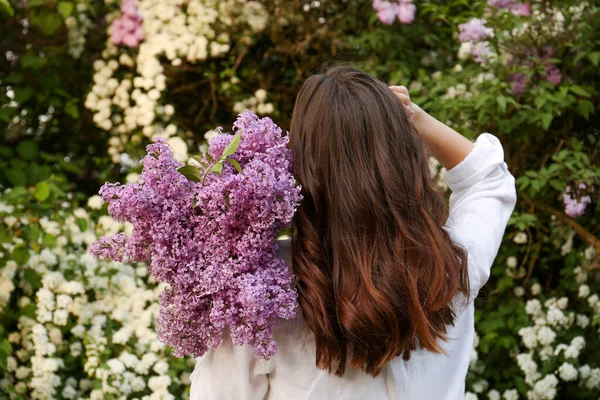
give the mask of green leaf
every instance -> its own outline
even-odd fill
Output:
[[[544,129],[544,130],[548,130],[553,119],[553,118],[552,114],[543,114],[542,117],[542,121]]]
[[[503,96],[498,96],[497,99],[497,104],[498,102],[500,112],[504,113],[506,110],[506,98]]]
[[[29,250],[23,246],[18,246],[13,249],[12,253],[12,257],[14,261],[18,263],[20,265],[24,265],[26,264],[30,257]]]
[[[18,103],[23,103],[30,99],[33,96],[34,92],[32,88],[28,87],[18,87],[14,89],[15,93],[15,97],[14,100]]]
[[[242,171],[241,167],[238,162],[237,160],[230,158],[226,158],[226,162],[227,161],[232,165],[233,165],[235,169],[236,169],[238,173],[241,173]]]
[[[222,172],[223,166],[223,164],[219,162],[215,164],[209,169],[209,172],[213,172],[219,174],[219,176]]]
[[[198,168],[189,164],[178,169],[178,173],[179,172],[183,175],[190,181],[200,182],[202,177]]]
[[[47,57],[40,57],[32,52],[30,51],[21,57],[20,62],[23,69],[39,70],[40,69],[47,64]]]
[[[59,12],[63,17],[63,19],[65,19],[70,16],[72,12],[74,7],[72,2],[60,2],[57,7]]]
[[[579,95],[583,97],[591,97],[591,95],[582,87],[578,85],[572,85],[570,88],[570,90],[574,93]]]
[[[223,152],[223,153],[220,158],[224,158],[231,155],[236,151],[239,146],[240,141],[241,137],[241,132],[238,132],[233,138]]]
[[[588,57],[593,64],[597,67],[600,61],[600,52],[593,52],[589,54],[588,53]]]
[[[46,246],[53,246],[56,242],[56,237],[48,233],[44,233],[42,240],[42,243]]]
[[[43,181],[41,182],[40,182],[36,185],[35,196],[36,199],[41,202],[45,201],[49,196],[50,194],[50,187],[47,182]]]
[[[86,220],[81,218],[76,218],[76,222],[81,232],[85,232],[87,230],[88,226],[88,224]]]
[[[24,270],[23,275],[23,279],[27,282],[35,289],[40,288],[42,287],[42,283],[40,275],[34,270],[30,268],[28,268]]]
[[[51,11],[47,11],[45,10],[41,11],[37,10],[36,12],[32,12],[31,17],[31,22],[35,25],[39,27],[42,33],[46,36],[52,36],[58,29],[63,23],[61,16]]]
[[[590,115],[594,110],[594,105],[591,101],[587,100],[582,100],[578,102],[578,112],[587,120],[588,120]]]
[[[30,140],[23,140],[17,145],[16,149],[19,156],[26,160],[30,160],[34,158],[38,150],[38,144]]]
[[[27,180],[25,173],[21,170],[13,168],[9,168],[4,171],[8,179],[12,185],[13,186],[25,186],[26,184],[26,178]]]
[[[205,170],[207,168],[207,164],[202,158],[202,157],[196,155],[192,155],[191,158],[198,162]]]
[[[13,17],[14,15],[14,11],[9,2],[7,1],[9,0],[0,0],[0,12],[6,14],[10,17]]]
[[[0,354],[0,368],[5,369],[6,369],[7,363],[7,359],[5,355],[4,354]]]

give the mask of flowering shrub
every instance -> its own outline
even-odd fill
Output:
[[[158,295],[164,288],[147,275],[147,266],[97,261],[89,253],[88,248],[100,235],[132,230],[97,211],[100,205],[97,198],[90,198],[88,209],[75,208],[58,186],[54,186],[50,195],[40,203],[40,189],[29,191],[19,187],[0,194],[0,216],[3,220],[0,285],[3,294],[0,299],[3,333],[12,350],[3,365],[0,392],[11,398],[34,399],[119,398],[123,395],[136,398],[157,399],[179,398],[189,384],[189,369],[194,365],[185,359],[178,362],[172,359],[171,353],[157,338],[154,321],[159,308]]]
[[[600,13],[596,2],[534,0],[418,1],[290,2],[286,1],[194,0],[190,2],[155,0],[85,2],[80,0],[8,2],[0,1],[1,34],[6,62],[0,72],[0,184],[4,193],[0,207],[1,276],[0,387],[13,398],[31,398],[52,389],[47,382],[56,382],[54,398],[72,398],[71,386],[85,398],[117,398],[114,388],[127,398],[143,398],[164,387],[177,398],[185,397],[186,376],[193,366],[165,351],[154,332],[152,317],[159,314],[158,296],[142,305],[121,291],[119,281],[134,282],[142,300],[165,289],[150,277],[139,276],[146,265],[97,262],[84,255],[99,235],[118,233],[123,227],[107,220],[95,197],[85,201],[106,181],[138,182],[143,148],[157,138],[166,140],[177,162],[188,162],[188,155],[220,133],[212,130],[247,109],[269,116],[281,127],[288,125],[298,84],[326,59],[361,59],[359,66],[392,84],[406,84],[415,102],[471,139],[485,130],[496,134],[504,145],[506,161],[517,180],[519,202],[511,219],[489,281],[476,303],[476,339],[467,383],[468,399],[585,399],[598,397],[598,300],[600,263],[598,133],[600,34],[595,25]],[[88,303],[96,305],[83,316],[60,295],[80,298],[83,293],[66,293],[49,275],[61,271],[66,282],[83,282]],[[140,359],[150,352],[169,365],[137,369],[124,350]],[[38,266],[41,254],[58,259],[47,271]],[[82,272],[87,262],[96,264],[99,272],[89,276]],[[121,310],[112,315],[112,295],[132,316]],[[83,339],[70,332],[82,319]],[[137,340],[155,345],[138,351],[132,344]],[[432,174],[441,167],[432,159]],[[61,197],[60,192],[73,193],[72,199]],[[45,238],[49,228],[56,242]],[[41,375],[32,377],[33,364]]]

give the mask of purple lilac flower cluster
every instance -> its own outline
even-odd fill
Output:
[[[529,16],[531,13],[531,5],[528,3],[518,3],[514,0],[491,0],[487,3],[491,6],[497,8],[505,8],[509,10],[515,14],[521,16]]]
[[[488,62],[491,56],[491,52],[489,46],[489,42],[484,40],[493,35],[493,30],[485,26],[486,20],[484,19],[474,18],[467,22],[459,25],[459,40],[463,43],[470,43],[471,54],[475,57],[475,61],[481,64],[484,64]]]
[[[587,205],[591,203],[591,197],[588,195],[583,195],[578,199],[573,195],[572,191],[571,186],[567,186],[563,194],[563,201],[565,208],[565,213],[573,218],[583,215],[587,206]],[[577,186],[581,189],[586,189],[586,184],[582,182]]]
[[[113,21],[110,28],[110,32],[113,44],[117,45],[122,44],[131,48],[136,47],[144,38],[144,32],[142,26],[141,27],[142,17],[137,6],[136,0],[123,0],[121,4],[121,9],[122,13],[121,17]]]
[[[542,54],[536,49],[529,48],[525,50],[525,55],[527,58],[522,60],[516,59],[516,62],[527,67],[534,68],[536,63],[542,63],[545,72],[538,77],[545,80],[556,86],[559,85],[562,80],[562,75],[560,69],[553,63],[549,60],[554,57],[554,50],[550,45],[543,48],[544,53]],[[527,85],[529,79],[525,74],[518,72],[511,75],[510,80],[512,93],[516,95],[522,93]],[[539,60],[535,62],[534,60]]]
[[[176,161],[167,143],[161,138],[148,146],[139,183],[123,185],[107,183],[100,190],[101,197],[109,204],[108,211],[115,219],[132,223],[134,227],[131,237],[120,234],[102,238],[92,246],[91,252],[97,257],[130,262],[147,262],[150,276],[169,285],[160,296],[160,310],[157,319],[157,332],[162,343],[173,347],[173,353],[179,357],[187,354],[197,357],[222,344],[224,328],[228,330],[235,345],[250,344],[256,356],[266,359],[273,356],[277,349],[272,337],[272,329],[279,318],[289,319],[294,317],[298,294],[293,287],[293,277],[283,261],[277,258],[276,236],[280,230],[289,227],[302,196],[294,178],[291,151],[287,148],[288,136],[268,117],[260,119],[252,112],[248,111],[239,115],[233,129],[242,135],[236,152],[231,157],[241,165],[241,174],[229,163],[224,163],[221,174],[209,173],[203,183],[189,180],[177,171],[183,165]],[[215,160],[219,157],[234,136],[222,133],[210,140],[208,152]],[[202,161],[210,165],[210,158],[204,155]]]
[[[397,16],[400,23],[405,24],[411,24],[414,20],[416,10],[416,6],[412,4],[412,0],[396,0],[392,1],[384,0],[373,0],[372,6],[377,12],[377,17],[382,23],[390,25],[394,22]]]

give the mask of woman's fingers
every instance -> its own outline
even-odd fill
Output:
[[[401,85],[399,86],[390,86],[390,90],[391,88],[394,92],[403,94],[410,98],[410,96],[408,90],[405,86]]]

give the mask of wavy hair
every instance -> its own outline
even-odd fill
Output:
[[[408,361],[412,350],[422,348],[438,353],[445,353],[438,340],[447,340],[447,326],[454,323],[455,314],[450,304],[457,293],[468,294],[467,252],[454,242],[442,227],[449,216],[444,194],[434,183],[428,166],[428,151],[422,138],[408,120],[400,101],[383,82],[351,66],[337,66],[307,78],[297,96],[290,128],[290,141],[298,181],[302,186],[303,201],[295,216],[292,234],[292,268],[295,273],[300,305],[306,323],[315,335],[317,367],[343,377],[347,363],[376,377],[386,362],[398,356]]]

